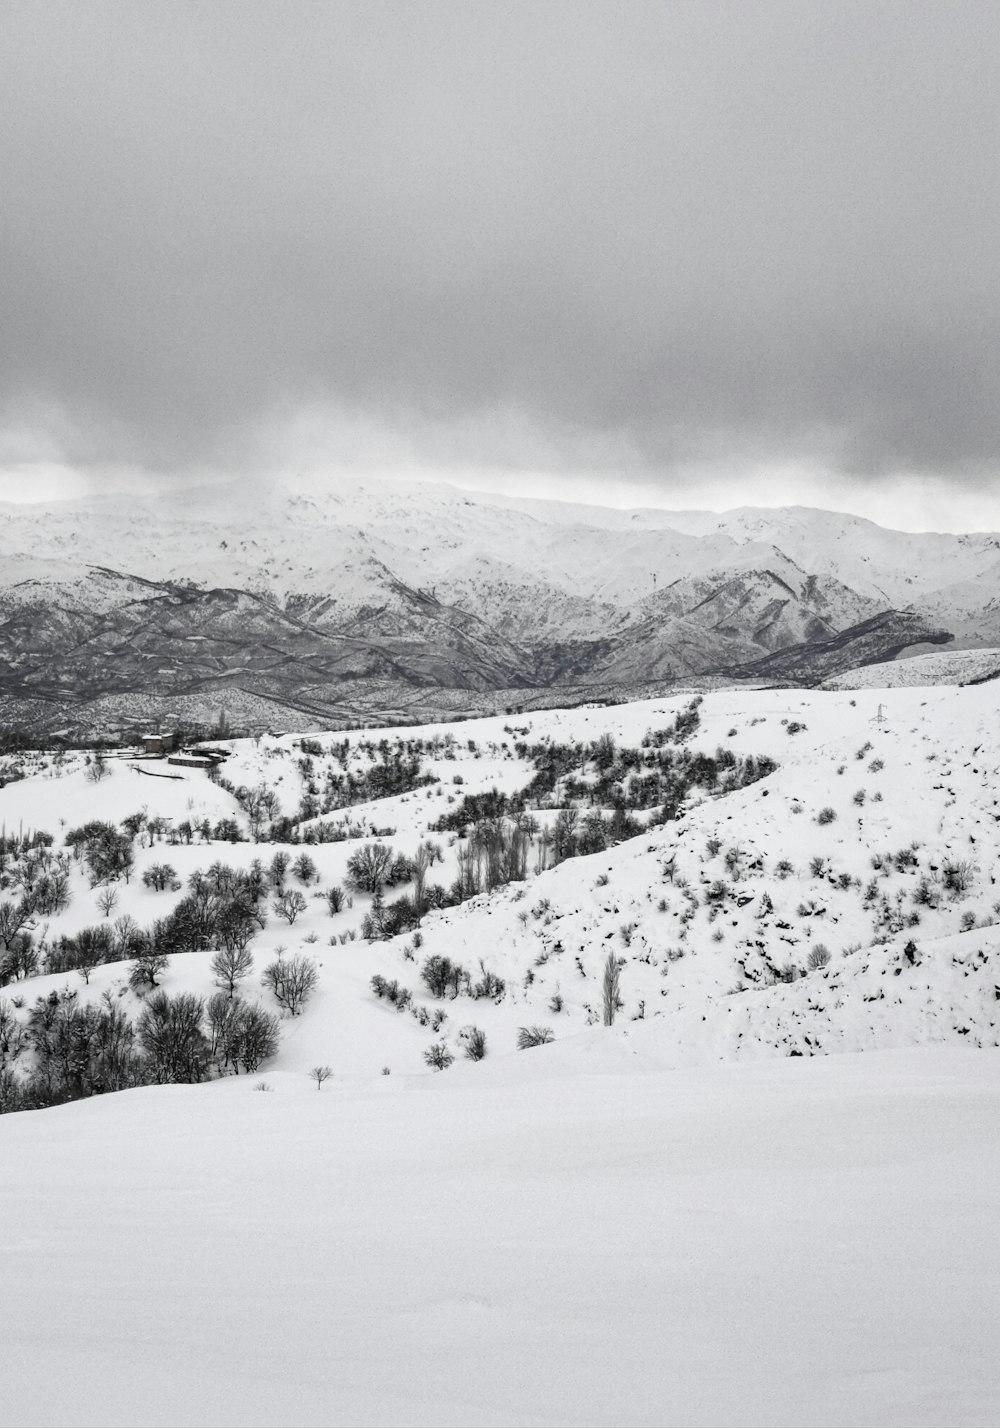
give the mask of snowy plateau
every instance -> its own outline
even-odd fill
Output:
[[[8,754],[2,764],[0,1087],[10,1114],[0,1116],[5,1349],[0,1421],[6,1424],[995,1424],[1000,1414],[1000,1145],[999,726],[990,655],[973,650],[873,687],[864,669],[842,688],[727,688],[451,722],[215,740],[209,768],[70,750]],[[231,1007],[275,1028],[278,1044],[252,1047]],[[226,949],[248,954],[225,987]],[[310,974],[301,998],[288,986],[290,966]]]

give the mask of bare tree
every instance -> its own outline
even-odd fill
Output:
[[[316,862],[307,854],[302,852],[292,865],[291,870],[298,880],[307,885],[313,881],[317,881],[319,876]]]
[[[620,996],[620,975],[621,963],[614,953],[609,953],[604,969],[602,991],[603,1013],[603,1024],[610,1027],[614,1022],[617,1012],[623,1005]]]
[[[306,911],[308,905],[305,896],[298,890],[287,889],[279,894],[274,900],[272,905],[276,913],[287,920],[292,925],[299,914]]]
[[[280,1039],[279,1023],[276,1016],[256,1004],[246,1009],[242,1017],[239,1057],[247,1074],[256,1071],[262,1062],[276,1054]]]
[[[310,1070],[310,1077],[316,1081],[318,1091],[322,1088],[323,1083],[331,1077],[333,1073],[331,1067],[327,1065],[315,1066]]]
[[[104,751],[98,747],[94,752],[86,770],[86,776],[89,781],[96,784],[102,781],[110,772]]]
[[[348,881],[358,890],[374,894],[381,891],[387,879],[394,858],[393,847],[377,842],[364,845],[353,853],[347,864]]]
[[[278,1004],[292,1016],[299,1015],[317,985],[318,971],[315,961],[305,956],[300,955],[287,959],[280,957],[266,968],[262,977],[263,985],[272,991]]]
[[[143,884],[157,891],[164,890],[172,885],[176,878],[175,870],[171,865],[164,863],[151,864],[144,872],[142,878]]]
[[[141,953],[135,960],[129,979],[130,986],[137,991],[141,991],[148,987],[153,989],[158,985],[157,978],[165,971],[169,964],[169,958],[166,954],[150,949]]]
[[[110,886],[103,889],[99,894],[97,900],[98,907],[102,914],[105,918],[109,917],[118,905],[118,893]]]
[[[214,954],[210,965],[217,985],[232,998],[236,993],[238,983],[249,975],[253,966],[253,957],[248,947],[233,946],[221,949]]]
[[[273,886],[279,892],[283,889],[285,877],[291,861],[287,852],[280,850],[273,855],[268,871]]]
[[[9,949],[24,929],[30,929],[34,927],[32,900],[26,895],[16,904],[8,900],[0,901],[0,941],[5,949]]]
[[[518,1029],[517,1044],[518,1049],[529,1049],[541,1045],[551,1043],[554,1039],[554,1034],[549,1027],[537,1026],[523,1027]]]

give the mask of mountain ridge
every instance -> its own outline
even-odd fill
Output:
[[[422,691],[467,691],[466,713],[484,712],[518,689],[531,699],[556,690],[621,697],[647,684],[712,679],[816,682],[856,665],[886,660],[910,645],[1000,644],[1000,537],[900,533],[854,516],[794,507],[723,512],[623,511],[481,495],[441,484],[352,479],[319,491],[294,483],[207,488],[164,499],[96,497],[0,510],[0,718],[44,730],[70,723],[100,733],[94,700],[153,698],[155,721],[197,689],[211,709],[240,708],[242,696],[326,719],[388,715]]]

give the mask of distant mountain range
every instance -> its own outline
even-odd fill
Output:
[[[856,517],[797,507],[708,512],[626,511],[476,494],[442,485],[354,480],[320,494],[301,488],[212,487],[153,499],[103,496],[80,501],[0,508],[0,721],[40,731],[108,732],[168,718],[262,728],[421,718],[651,692],[672,684],[735,682],[810,684],[929,645],[1000,645],[1000,538],[993,535],[915,535],[888,530]]]

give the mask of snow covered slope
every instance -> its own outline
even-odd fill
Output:
[[[997,1053],[935,1050],[670,1073],[648,1046],[594,1032],[573,1043],[434,1077],[312,1089],[304,1079],[271,1075],[269,1094],[240,1079],[204,1087],[156,1087],[0,1121],[4,1283],[10,1360],[0,1404],[2,1424],[311,1424],[986,1425],[994,1421],[1000,1381],[995,1344],[1000,1067]]]
[[[963,685],[993,678],[1000,673],[1000,648],[934,651],[933,652],[900,659],[894,662],[870,665],[834,676],[824,682],[824,687],[832,689],[891,688],[945,684]]]
[[[703,697],[696,728],[678,745],[656,740],[690,704],[685,698],[401,730],[300,741],[295,736],[235,742],[224,770],[230,788],[271,787],[295,838],[337,838],[303,845],[317,867],[294,925],[273,914],[254,940],[255,978],[280,947],[316,958],[321,982],[312,1013],[290,1022],[276,1066],[304,1074],[318,1060],[343,1076],[419,1070],[432,1042],[461,1058],[468,1024],[483,1030],[492,1056],[514,1052],[520,1026],[545,1025],[559,1039],[601,1019],[603,970],[610,952],[620,963],[621,1020],[662,1028],[662,1054],[671,1065],[927,1043],[1000,1045],[994,927],[1000,920],[1000,744],[994,684],[973,687],[832,692],[720,691]],[[57,836],[95,816],[117,823],[132,812],[167,821],[137,840],[135,875],[116,886],[115,912],[147,928],[178,904],[192,875],[218,865],[244,870],[271,859],[271,844],[177,838],[180,823],[249,825],[239,802],[200,771],[114,763],[112,775],[93,786],[75,755],[0,789],[0,818],[6,829],[45,828]],[[544,763],[527,752],[577,745],[579,764],[549,791],[525,795],[534,828],[526,856],[528,878],[426,913],[418,931],[365,943],[359,933],[372,899],[358,890],[332,914],[323,890],[346,884],[350,856],[378,838],[411,860],[429,837],[441,850],[428,878],[450,889],[470,848],[471,820],[460,837],[446,823],[467,795],[516,795]],[[552,866],[560,809],[577,802],[577,835],[599,811],[584,795],[599,774],[591,754],[603,734],[617,750],[604,784],[627,804],[663,756],[674,760],[666,784],[706,757],[720,771],[689,785],[675,822],[650,823],[659,805],[635,808],[635,837]],[[413,758],[418,782],[391,796],[317,812],[347,775],[362,777],[382,759]],[[110,992],[138,1011],[123,965],[97,966],[86,986],[72,973],[52,972],[23,989],[26,998],[71,986],[83,1001]],[[72,905],[46,918],[42,938],[50,946],[102,918],[83,863],[72,863]],[[476,983],[488,972],[505,984],[500,995],[433,997],[421,971],[430,955],[448,958]],[[170,991],[212,992],[209,950],[176,956],[162,983]],[[407,990],[403,1013],[371,993],[375,975]],[[142,872],[166,860],[174,871],[175,890],[144,887]],[[748,757],[775,772],[739,788],[733,782]]]
[[[998,1258],[996,1117],[1000,1106],[1000,858],[1000,739],[994,683],[962,688],[730,691],[425,727],[231,741],[220,784],[200,769],[117,759],[95,784],[82,755],[9,757],[0,767],[3,832],[50,831],[55,855],[69,830],[93,818],[137,827],[131,878],[92,887],[85,859],[68,861],[70,905],[35,922],[36,950],[125,916],[149,928],[188,895],[190,880],[270,862],[280,843],[223,840],[252,831],[245,791],[263,785],[281,802],[259,833],[298,811],[290,857],[309,854],[315,874],[285,874],[306,905],[291,923],[269,905],[242,995],[276,1012],[262,971],[276,957],[314,959],[319,983],[300,1015],[282,1017],[280,1050],[257,1071],[190,1085],[149,1086],[0,1118],[0,1190],[5,1208],[4,1278],[18,1358],[0,1399],[0,1423],[363,1423],[990,1424],[1000,1388],[993,1345]],[[378,838],[411,858],[429,837],[441,846],[430,876],[448,886],[475,844],[447,825],[470,795],[509,797],[533,782],[527,877],[426,913],[418,929],[370,942],[357,935],[373,899],[344,885],[349,857]],[[0,989],[0,1051],[8,1077],[28,1074],[36,1049],[11,1050],[34,1008],[112,1007],[138,1018],[148,1001],[130,985],[131,960],[20,976]],[[576,803],[580,831],[597,812],[588,789],[636,803],[631,837],[551,866],[552,834]],[[207,950],[175,954],[161,979],[165,992],[207,998],[217,987]],[[686,788],[676,819],[658,825],[638,794],[661,760]],[[368,788],[395,769],[402,791],[319,811],[336,790]],[[23,895],[28,859],[7,855],[0,907]],[[436,995],[423,972],[435,957],[469,972]],[[608,958],[620,979],[613,1025],[602,1025]],[[544,1029],[553,1040],[519,1051],[522,1028]],[[169,862],[173,879],[159,891],[141,874]],[[485,1035],[485,1058],[469,1060],[470,1026]],[[408,1004],[378,993],[378,981],[408,991]],[[325,1064],[334,1074],[319,1089],[308,1073]],[[342,841],[307,842],[322,826]]]

